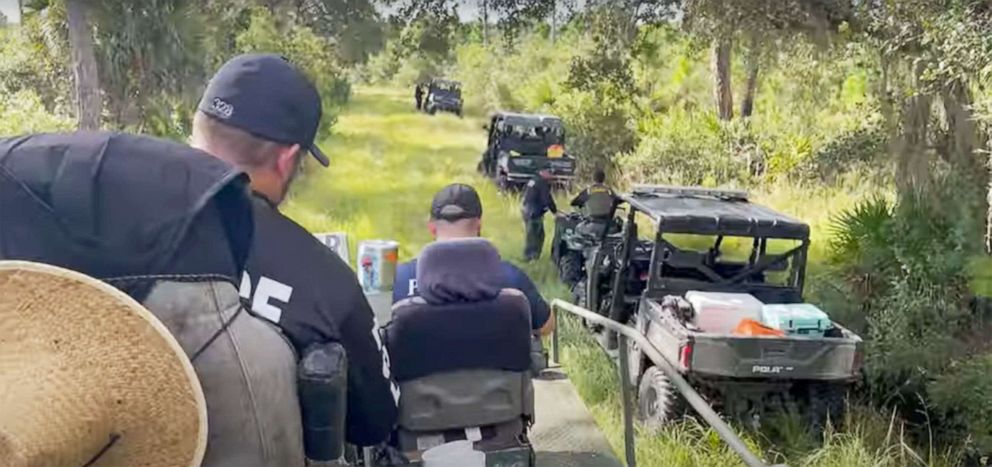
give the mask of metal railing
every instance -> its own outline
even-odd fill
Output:
[[[769,467],[758,456],[753,453],[734,431],[691,386],[674,367],[645,336],[634,329],[593,312],[556,298],[550,305],[557,316],[559,309],[584,319],[590,323],[600,325],[618,333],[618,344],[621,390],[623,410],[625,457],[628,467],[636,467],[636,457],[634,447],[633,410],[632,390],[629,378],[627,351],[628,339],[632,340],[670,380],[688,403],[706,423],[710,425],[735,453],[750,467]],[[552,334],[552,358],[555,364],[560,364],[558,330],[560,321]]]

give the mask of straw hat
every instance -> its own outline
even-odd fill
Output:
[[[110,286],[81,274],[50,266],[26,262],[0,261],[0,467],[82,467],[199,467],[205,451],[207,430],[206,406],[200,384],[186,355],[162,323],[133,299]]]

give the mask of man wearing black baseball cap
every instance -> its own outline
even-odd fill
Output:
[[[436,241],[442,241],[466,238],[481,237],[481,230],[483,209],[479,195],[473,187],[465,184],[455,183],[442,188],[433,198],[428,226],[432,236]],[[524,272],[509,262],[502,261],[502,269],[504,288],[517,289],[524,293],[530,303],[533,329],[547,335],[553,330],[554,322],[547,304],[541,296],[536,286]],[[394,303],[417,295],[417,282],[416,277],[417,259],[398,266],[393,296]]]
[[[399,390],[391,380],[388,360],[373,313],[352,270],[336,255],[302,227],[281,214],[277,208],[284,199],[307,151],[325,167],[329,159],[317,148],[315,140],[322,113],[319,93],[306,77],[283,57],[271,54],[246,54],[234,58],[225,64],[210,81],[194,118],[192,145],[249,173],[254,196],[253,211],[255,223],[253,243],[241,282],[240,294],[249,304],[253,313],[278,325],[301,355],[312,345],[333,341],[341,344],[348,354],[348,398],[346,439],[352,444],[367,446],[386,440],[396,420]]]

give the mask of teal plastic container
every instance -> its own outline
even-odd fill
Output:
[[[783,331],[787,334],[814,337],[823,337],[825,332],[833,326],[829,316],[813,304],[767,304],[762,307],[762,320],[763,324]]]

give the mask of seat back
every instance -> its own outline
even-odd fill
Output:
[[[528,372],[530,367],[531,330],[529,306],[525,296],[517,290],[505,289],[495,299],[484,302],[472,302],[432,305],[418,297],[401,301],[394,306],[392,319],[385,329],[387,343],[394,377],[400,383],[436,374],[464,370],[495,370],[513,372]]]

